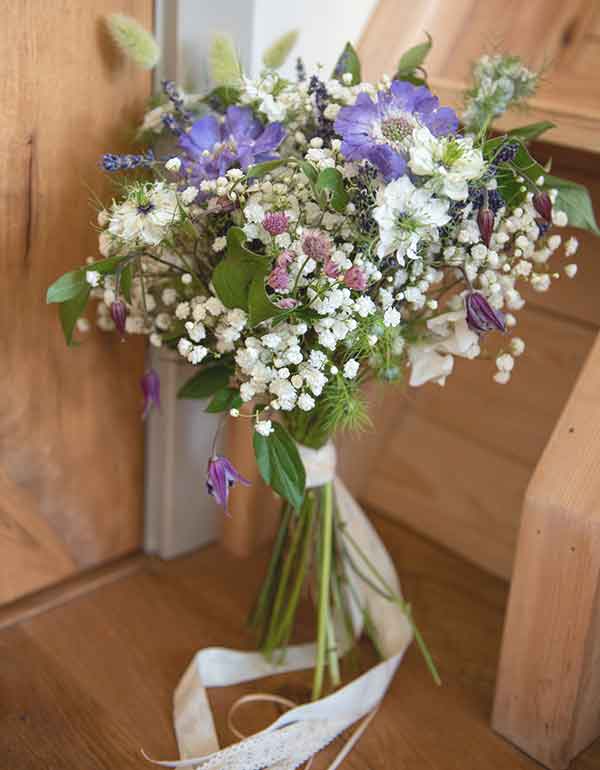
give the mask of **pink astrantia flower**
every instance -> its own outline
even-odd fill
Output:
[[[270,287],[276,291],[281,291],[289,288],[290,278],[286,268],[277,265],[271,272],[268,277],[267,282]]]
[[[287,231],[289,223],[287,215],[282,212],[268,212],[264,218],[262,224],[266,231],[273,236],[281,234]]]
[[[276,304],[280,308],[286,310],[292,310],[298,305],[298,301],[290,297],[279,299]]]
[[[324,272],[327,277],[334,279],[338,278],[340,273],[340,269],[336,262],[329,258],[324,262]]]
[[[160,409],[160,379],[158,373],[153,369],[149,369],[143,376],[140,383],[144,399],[143,417],[145,420],[153,406]]]
[[[302,248],[305,255],[319,262],[323,262],[330,256],[331,248],[331,244],[329,236],[325,232],[318,230],[309,230],[304,233],[302,240]]]
[[[367,278],[363,269],[355,265],[346,272],[344,276],[344,284],[349,288],[358,291],[364,291],[367,286]]]
[[[290,251],[286,250],[281,252],[276,259],[276,263],[278,267],[286,268],[294,261],[295,255]]]
[[[207,492],[225,509],[225,513],[228,514],[228,501],[230,489],[237,483],[248,486],[252,483],[246,479],[238,472],[227,458],[223,456],[214,455],[208,462],[206,485]]]

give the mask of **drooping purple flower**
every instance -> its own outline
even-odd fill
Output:
[[[284,267],[277,265],[271,272],[268,277],[267,282],[271,288],[277,291],[285,290],[289,288],[290,278],[289,274]]]
[[[425,126],[436,136],[444,135],[455,132],[458,127],[458,119],[452,108],[439,106],[439,100],[424,86],[415,86],[408,82],[393,80],[389,91],[379,92],[375,103],[367,93],[359,94],[354,105],[342,108],[339,112],[335,124],[335,130],[342,138],[341,153],[349,160],[367,160],[377,167],[387,181],[397,178],[406,172],[406,151],[409,138],[416,127]]]
[[[208,115],[195,122],[188,131],[179,136],[179,144],[185,154],[184,168],[191,184],[197,184],[204,179],[213,179],[223,175],[232,167],[239,167],[245,170],[251,165],[278,158],[276,151],[285,137],[286,132],[282,124],[278,122],[269,123],[265,126],[253,116],[252,110],[248,107],[229,106],[223,121],[218,120],[214,115]]]
[[[275,236],[283,233],[287,231],[289,223],[287,215],[283,212],[270,212],[265,215],[262,223],[263,227],[270,235]]]
[[[364,271],[361,267],[354,265],[344,274],[344,284],[349,288],[358,291],[364,291],[367,286],[367,277]]]
[[[533,199],[533,205],[538,214],[547,222],[552,222],[552,203],[548,194],[542,190],[534,194]]]
[[[153,406],[160,409],[160,379],[158,374],[155,370],[151,368],[142,376],[140,383],[144,399],[143,418],[145,419]]]
[[[127,315],[127,308],[125,304],[122,300],[115,300],[110,307],[110,314],[117,330],[122,337],[124,335]]]
[[[207,491],[225,510],[228,515],[228,501],[230,489],[238,482],[248,487],[252,483],[246,479],[238,472],[227,458],[223,456],[214,455],[208,462],[206,485]]]
[[[331,252],[331,242],[329,237],[325,232],[318,230],[307,230],[302,237],[302,248],[305,255],[319,262],[327,260]]]
[[[488,208],[481,208],[478,214],[477,221],[482,241],[486,247],[489,247],[491,238],[493,231],[495,218],[493,212]]]
[[[483,294],[476,291],[472,291],[467,294],[465,300],[466,316],[467,324],[472,331],[482,334],[488,331],[497,330],[505,332],[506,326],[505,315],[500,311],[492,308]]]

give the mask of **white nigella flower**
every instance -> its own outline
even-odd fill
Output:
[[[412,172],[420,176],[430,177],[426,185],[432,192],[444,195],[453,200],[465,200],[468,196],[468,182],[481,176],[486,166],[481,150],[473,147],[473,139],[469,137],[463,138],[451,136],[436,137],[425,127],[420,127],[413,132],[413,143],[410,149],[409,166]]]
[[[448,212],[448,201],[435,198],[428,189],[415,187],[405,175],[388,184],[383,190],[382,203],[373,209],[373,216],[379,227],[380,242],[378,248],[378,256],[382,258],[395,252],[400,265],[404,264],[405,258],[416,259],[418,255],[418,249],[421,243],[430,243],[439,240],[438,229],[451,221]]]
[[[110,218],[108,229],[112,235],[125,241],[138,241],[146,245],[155,246],[163,240],[169,227],[180,220],[181,214],[177,197],[176,191],[161,181],[153,185],[135,188],[127,200],[113,207]]]

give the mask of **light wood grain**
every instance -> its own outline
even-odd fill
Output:
[[[59,579],[68,573],[138,548],[141,541],[142,432],[138,383],[144,362],[141,339],[121,344],[116,337],[94,331],[81,347],[68,351],[62,338],[56,306],[45,306],[45,288],[65,271],[83,263],[88,256],[98,254],[90,190],[109,199],[112,186],[97,166],[100,153],[127,147],[150,90],[150,78],[117,55],[103,23],[104,14],[116,11],[128,12],[149,27],[152,22],[152,0],[104,0],[91,4],[73,0],[48,3],[38,0],[1,3],[0,57],[2,74],[0,85],[2,143],[0,147],[0,250],[4,292],[0,308],[3,372],[0,391],[0,463],[3,469],[0,491],[2,503],[0,603]],[[15,540],[14,532],[31,532],[35,523],[36,533],[31,541]],[[26,547],[32,558],[22,558]]]
[[[505,629],[493,718],[494,728],[549,768],[563,770],[576,755],[600,734],[600,603],[600,438],[600,338],[596,343],[538,465],[527,490]]]
[[[140,572],[0,633],[0,756],[9,770],[37,770],[41,768],[138,770],[144,766],[140,748],[159,758],[176,758],[176,748],[171,719],[171,698],[175,685],[196,650],[213,644],[248,649],[254,644],[244,627],[244,620],[265,568],[267,555],[264,551],[247,560],[235,559],[219,547],[211,546],[201,552],[166,563],[151,562]],[[343,766],[347,770],[534,770],[538,765],[491,731],[488,724],[506,595],[505,584],[403,528],[375,516],[374,521],[397,566],[406,595],[439,666],[444,683],[440,689],[434,685],[416,649],[410,648],[375,720]],[[301,672],[208,692],[222,746],[234,741],[226,726],[226,711],[239,695],[265,689],[300,700],[308,693],[311,672]],[[243,727],[253,731],[265,726],[277,713],[269,706],[243,714]],[[600,761],[599,743],[575,761],[572,770],[596,770]],[[338,740],[313,764],[314,770],[324,770],[342,744]],[[361,649],[361,666],[368,665],[373,659],[367,647]],[[312,633],[308,624],[299,634],[304,638]]]

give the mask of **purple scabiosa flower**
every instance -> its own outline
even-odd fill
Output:
[[[153,405],[160,410],[160,379],[158,374],[155,369],[150,368],[143,376],[140,383],[144,399],[143,418],[146,419]]]
[[[389,91],[379,92],[375,103],[366,92],[359,94],[354,105],[341,108],[335,122],[335,129],[342,139],[341,152],[347,160],[367,160],[377,167],[387,181],[395,179],[405,173],[407,165],[406,156],[408,141],[414,129],[425,125],[435,137],[452,133],[458,129],[458,118],[451,108],[439,106],[439,102],[425,86],[415,86],[408,82],[393,80]]]
[[[537,213],[547,222],[552,222],[552,203],[548,194],[542,190],[534,194],[532,202]]]
[[[494,223],[495,219],[494,214],[489,208],[481,208],[478,214],[477,221],[482,241],[486,247],[489,247],[492,233],[493,233]]]
[[[344,284],[349,288],[358,291],[364,291],[367,286],[367,278],[363,269],[355,265],[344,273]]]
[[[286,290],[289,288],[290,278],[288,272],[284,267],[277,265],[271,272],[268,277],[267,282],[270,287],[276,291]]]
[[[278,158],[276,151],[285,137],[286,132],[282,124],[278,122],[269,123],[265,126],[253,116],[252,110],[248,107],[229,106],[222,122],[213,115],[208,115],[195,122],[188,131],[179,136],[179,144],[186,156],[184,165],[190,184],[197,184],[204,179],[213,179],[225,174],[228,169],[239,166],[244,170],[253,164]]]
[[[230,488],[234,486],[238,482],[248,487],[251,482],[246,479],[238,472],[227,458],[223,456],[214,455],[208,462],[206,485],[207,492],[224,508],[226,514],[228,514],[228,501]]]
[[[272,236],[276,236],[287,231],[289,223],[287,215],[283,212],[270,212],[266,214],[262,224],[265,230]]]
[[[318,262],[324,262],[329,258],[331,250],[331,242],[329,237],[325,232],[318,230],[307,230],[302,237],[302,247],[304,254]]]
[[[483,294],[476,291],[472,291],[467,294],[465,300],[466,316],[467,324],[472,331],[482,334],[488,331],[497,330],[505,332],[506,327],[505,316],[501,311],[493,309]]]
[[[122,300],[114,300],[110,307],[110,314],[112,319],[119,334],[122,336],[124,335],[127,315],[127,308],[125,304]]]

